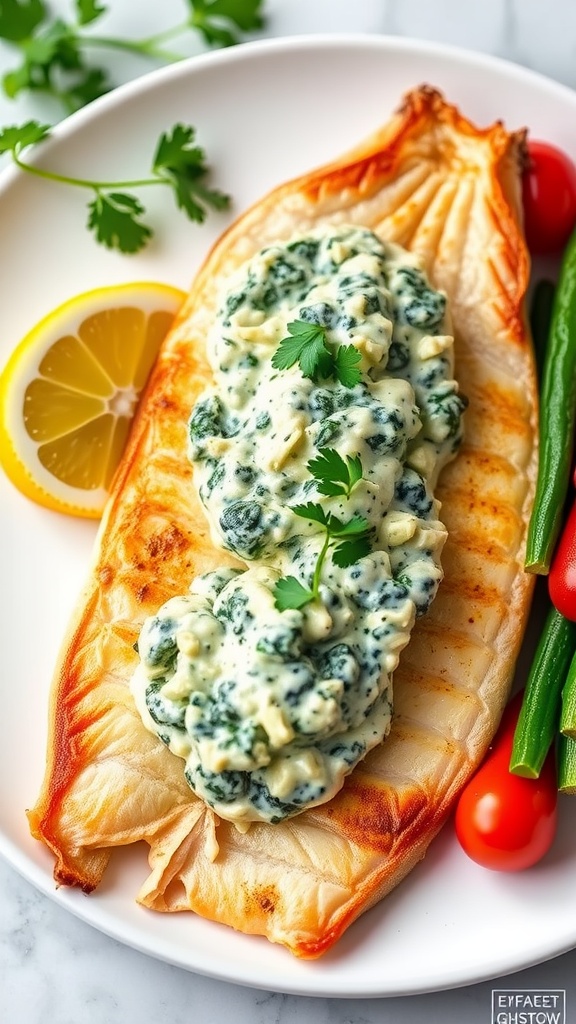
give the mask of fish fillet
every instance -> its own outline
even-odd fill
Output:
[[[529,267],[520,221],[520,177],[525,133],[508,133],[499,122],[484,130],[472,125],[434,89],[424,86],[407,95],[393,119],[353,152],[274,191],[241,216],[211,251],[152,372],[101,526],[87,584],[64,642],[52,690],[47,770],[38,802],[29,813],[31,832],[55,853],[55,881],[92,891],[101,879],[113,847],[146,840],[151,871],[136,898],[155,911],[189,910],[247,933],[262,934],[306,959],[326,952],[358,916],[384,896],[419,861],[451,810],[455,797],[488,748],[507,698],[529,608],[533,580],[522,571],[525,533],[535,482],[537,405],[534,363],[523,310]],[[192,577],[234,560],[212,546],[205,517],[191,486],[191,469],[186,456],[186,425],[192,405],[210,378],[203,342],[214,316],[220,282],[263,246],[317,225],[359,223],[421,255],[433,285],[447,292],[454,324],[457,378],[469,402],[461,453],[443,472],[438,493],[449,534],[443,557],[445,577],[430,612],[419,621],[394,678],[395,714],[390,737],[364,759],[332,801],[276,825],[254,824],[245,835],[216,818],[186,784],[182,762],[144,728],[127,686],[138,659],[133,647],[142,621],[170,596],[185,592]]]

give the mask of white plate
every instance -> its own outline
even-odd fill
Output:
[[[508,876],[481,870],[461,853],[449,824],[424,861],[394,893],[355,923],[333,951],[317,962],[299,962],[281,948],[190,915],[156,915],[139,908],[132,900],[146,874],[145,850],[140,848],[115,854],[100,889],[90,897],[52,885],[52,857],[28,835],[24,808],[34,802],[43,771],[49,682],[57,648],[85,575],[94,533],[93,524],[50,513],[25,500],[0,477],[0,561],[3,583],[0,646],[2,653],[2,707],[0,849],[17,870],[70,911],[123,942],[169,962],[217,978],[283,992],[342,997],[409,995],[486,980],[542,961],[576,946],[576,805],[563,800],[560,834],[552,854],[532,872]],[[503,62],[428,44],[385,38],[300,38],[253,44],[197,58],[131,83],[67,120],[40,152],[47,167],[90,177],[138,177],[148,168],[158,134],[178,121],[193,124],[214,168],[214,183],[234,195],[236,214],[272,186],[341,153],[386,120],[406,90],[424,82],[434,84],[481,125],[502,117],[510,129],[528,125],[535,136],[557,142],[576,158],[576,94],[534,74]],[[156,230],[155,243],[139,257],[122,257],[98,247],[87,233],[84,194],[8,170],[0,179],[0,215],[2,238],[0,361],[41,315],[77,292],[102,284],[149,278],[187,287],[207,248],[228,221],[215,213],[201,229],[172,209],[171,197],[160,189],[140,193]]]

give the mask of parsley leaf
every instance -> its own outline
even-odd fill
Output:
[[[192,10],[189,25],[198,30],[208,44],[227,47],[240,42],[239,37],[235,29],[246,31],[262,28],[264,22],[260,12],[262,4],[261,0],[188,0]]]
[[[10,99],[14,98],[24,89],[31,87],[29,72],[27,66],[24,64],[15,70],[7,73],[3,76],[2,83],[5,94]]]
[[[370,542],[367,536],[361,536],[354,540],[343,542],[334,549],[332,556],[333,562],[341,568],[347,568],[369,553],[371,549]]]
[[[45,179],[90,190],[95,196],[88,205],[89,215],[87,225],[99,243],[125,253],[139,252],[154,234],[151,228],[139,219],[146,211],[139,199],[123,189],[158,184],[171,187],[176,191],[178,204],[195,220],[204,220],[207,212],[192,199],[192,193],[199,194],[205,203],[221,210],[230,200],[222,193],[209,189],[198,180],[207,174],[203,150],[192,144],[195,132],[191,126],[176,125],[172,132],[161,135],[154,159],[153,176],[133,181],[98,181],[79,178],[50,171],[26,162],[21,158],[22,150],[46,138],[50,132],[50,126],[31,121],[19,126],[13,126],[0,130],[0,152],[10,152],[15,163],[24,171]]]
[[[353,388],[361,379],[361,373],[357,366],[361,359],[361,355],[353,345],[334,345],[328,341],[326,326],[298,320],[287,324],[289,336],[281,340],[278,348],[271,358],[272,366],[277,369],[287,369],[299,362],[302,375],[317,382],[322,379],[336,378],[344,387]]]
[[[41,77],[48,81],[57,69],[70,71],[82,68],[82,61],[76,38],[68,25],[62,19],[56,19],[44,32],[34,37],[27,46],[25,52],[25,61],[30,73],[33,87],[36,79],[40,82]]]
[[[10,152],[17,158],[22,149],[41,141],[49,136],[51,130],[51,126],[41,124],[37,121],[30,121],[18,126],[9,126],[0,130],[0,152]]]
[[[89,213],[88,228],[93,231],[98,242],[112,249],[117,249],[125,253],[134,253],[143,248],[152,235],[151,229],[136,219],[146,210],[134,196],[124,193],[98,193],[95,199],[88,205]]]
[[[110,90],[110,84],[106,72],[101,69],[94,68],[92,69],[87,69],[75,80],[74,84],[70,86],[68,92],[72,106],[76,109],[79,109]]]
[[[351,344],[346,346],[339,346],[334,357],[334,375],[345,388],[352,388],[361,381],[361,373],[358,366],[361,360],[361,353]]]
[[[204,222],[206,215],[205,204],[219,210],[226,209],[231,199],[221,191],[207,189],[201,180],[209,173],[203,149],[194,144],[195,132],[193,127],[180,124],[176,124],[170,133],[162,133],[153,159],[152,170],[158,178],[167,182],[172,187],[178,207],[184,210],[190,219],[197,222]]]
[[[30,38],[35,29],[44,21],[48,10],[42,0],[0,0],[0,38],[10,42],[19,43]]]
[[[330,518],[335,521],[331,531],[335,537],[350,536],[359,536],[369,531],[370,527],[368,520],[356,512],[351,519],[343,523],[334,516]]]
[[[36,33],[21,43],[22,62],[19,67],[7,73],[3,78],[4,91],[12,99],[25,89],[47,93],[61,101],[68,113],[87,102],[101,95],[110,88],[105,71],[92,69],[85,64],[80,45],[80,39],[74,26],[58,18],[51,22],[41,24]]]
[[[305,504],[292,506],[292,511],[299,516],[310,521],[314,521],[325,527],[329,527],[330,516],[324,510],[321,505],[311,502]]]
[[[320,325],[310,324],[303,321],[293,321],[287,325],[289,336],[281,340],[280,344],[271,361],[274,368],[279,369],[287,369],[299,362],[304,376],[314,379],[323,358],[328,354],[325,346],[326,338],[326,329]]]
[[[107,9],[104,5],[99,4],[97,0],[75,0],[75,4],[77,15],[78,25],[83,26],[92,23],[104,14]]]
[[[74,0],[74,18],[67,20],[53,17],[45,0],[0,0],[0,37],[20,52],[21,64],[4,75],[2,82],[5,94],[12,98],[25,90],[44,93],[59,101],[65,113],[69,113],[112,88],[105,69],[87,65],[84,53],[97,47],[118,50],[152,60],[172,64],[187,55],[166,50],[166,42],[192,30],[200,34],[210,46],[227,46],[240,42],[242,33],[261,28],[264,22],[261,12],[264,0],[188,0],[189,16],[181,23],[139,40],[84,34],[83,30],[105,15],[108,7],[99,0]]]
[[[349,497],[353,488],[362,478],[362,463],[359,455],[353,456],[347,456],[345,461],[336,450],[329,448],[323,448],[321,452],[316,458],[309,461],[307,467],[317,481],[317,490],[322,494],[328,496],[335,496],[342,495]]]
[[[275,601],[275,605],[279,611],[283,611],[289,609],[299,609],[314,599],[314,595],[309,589],[305,587],[293,576],[290,576],[279,579],[274,589]]]

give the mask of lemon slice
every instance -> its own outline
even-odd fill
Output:
[[[112,477],[123,452],[136,407],[159,347],[185,297],[179,289],[159,283],[141,282],[101,288],[74,297],[43,318],[26,336],[12,354],[0,377],[0,463],[16,488],[37,503],[62,512],[95,518],[102,514]]]

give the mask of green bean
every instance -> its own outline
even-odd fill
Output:
[[[515,774],[530,778],[537,778],[550,748],[558,732],[562,691],[569,667],[576,650],[576,623],[565,618],[550,606],[526,683],[522,705],[515,731],[509,768]]]
[[[555,292],[549,338],[544,361],[541,391],[540,438],[539,466],[534,504],[529,525],[525,565],[528,571],[543,574],[548,573],[554,548],[562,523],[563,511],[568,489],[573,451],[573,438],[576,419],[576,230],[570,240],[563,257],[558,286]]]
[[[550,327],[555,289],[554,283],[547,279],[540,279],[535,286],[532,297],[530,312],[530,323],[539,377],[541,377],[548,340]]]
[[[572,660],[568,670],[565,683],[562,692],[562,702],[560,720],[559,726],[561,733],[576,741],[576,655]]]
[[[560,735],[558,742],[558,759],[557,779],[559,791],[566,794],[576,794],[576,741],[564,735]]]

